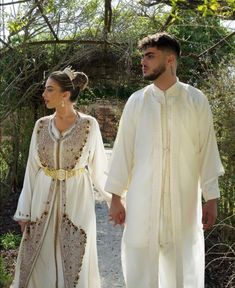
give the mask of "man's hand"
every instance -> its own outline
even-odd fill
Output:
[[[217,216],[217,199],[211,199],[213,200],[209,200],[203,205],[202,212],[202,217],[203,229],[205,230],[209,230],[215,223]]]
[[[120,224],[120,225],[124,224],[125,220],[125,214],[126,216],[125,209],[125,208],[122,203],[121,198],[120,196],[113,194],[112,197],[112,199],[109,211],[109,220],[112,221],[113,221],[114,225]]]

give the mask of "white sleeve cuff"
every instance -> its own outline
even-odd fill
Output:
[[[218,181],[218,178],[216,178],[211,181],[207,183],[204,185],[202,193],[205,200],[206,201],[218,198],[220,198],[220,193]]]

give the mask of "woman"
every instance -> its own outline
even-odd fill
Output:
[[[97,260],[96,235],[96,228],[93,183],[98,191],[102,191],[104,180],[104,173],[106,162],[102,139],[97,121],[93,117],[79,113],[75,110],[73,105],[77,99],[79,92],[87,86],[88,78],[84,73],[75,72],[68,67],[64,70],[51,73],[46,83],[43,97],[47,108],[56,110],[53,115],[41,118],[36,122],[31,141],[28,160],[23,187],[19,200],[17,210],[14,217],[20,224],[23,235],[18,257],[14,282],[12,288],[70,288],[74,287],[85,288],[100,288],[100,283]]]

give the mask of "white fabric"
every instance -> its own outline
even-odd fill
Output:
[[[152,268],[149,259],[148,247],[134,247],[130,245],[123,244],[123,261],[124,275],[127,288],[132,288],[149,287],[153,288],[157,287],[162,288],[176,288],[176,277],[175,273],[176,267],[175,249],[174,245],[167,245],[167,247],[160,247],[159,252],[159,279],[158,286],[148,286],[147,284],[151,276],[150,272]],[[180,288],[188,288],[203,287],[204,283],[203,274],[203,265],[199,270],[197,266],[198,261],[202,263],[202,259],[199,258],[204,256],[203,255],[204,246],[193,245],[193,249],[189,247],[184,250],[185,270],[184,284]],[[187,255],[191,255],[191,251],[193,250],[194,261]],[[199,251],[196,249],[200,249]]]
[[[75,169],[82,167],[88,167],[84,172],[77,176],[72,177],[66,180],[66,213],[74,224],[80,227],[83,227],[87,235],[87,241],[79,280],[76,287],[89,288],[100,288],[100,280],[98,268],[96,241],[96,224],[94,204],[95,201],[94,196],[93,183],[100,193],[104,192],[103,188],[105,183],[106,159],[105,153],[98,123],[93,117],[79,113],[79,116],[90,121],[90,131],[81,156],[76,165]],[[38,157],[36,139],[39,120],[36,124],[32,137],[23,188],[19,200],[17,210],[14,216],[15,220],[27,220],[36,221],[42,214],[47,200],[52,178],[46,175],[41,168],[41,164]],[[54,235],[58,234],[57,228],[58,218],[60,214],[58,210],[61,204],[61,189],[56,194],[48,227],[45,233],[44,241],[29,281],[27,288],[34,288],[51,287],[64,288],[64,283],[61,259],[60,248],[57,235],[56,240]],[[18,288],[20,253],[16,268],[15,280],[12,287]],[[59,132],[54,125],[53,116],[48,116],[51,120],[53,134],[58,138],[61,136]],[[55,268],[55,259],[57,257],[58,277],[56,277]],[[60,153],[66,153],[66,147],[61,146]],[[62,135],[63,137],[68,136],[73,127]],[[56,251],[56,257],[53,251]],[[55,286],[56,281],[59,283]]]
[[[199,276],[197,283],[192,279],[191,288],[203,288],[204,268],[203,233],[201,219],[201,190],[205,200],[219,198],[219,190],[213,191],[207,189],[207,184],[212,182],[224,172],[220,159],[214,133],[212,117],[207,99],[202,92],[189,85],[177,81],[174,85],[164,92],[152,84],[134,93],[129,99],[125,107],[121,120],[112,158],[112,163],[105,189],[109,192],[122,196],[126,196],[126,222],[123,239],[123,243],[137,249],[148,247],[149,277],[144,287],[148,288],[159,287],[159,241],[166,241],[165,237],[170,238],[174,244],[176,264],[175,266],[176,288],[184,288],[188,263],[187,258],[191,259],[195,269],[194,274]],[[172,228],[167,231],[165,227],[160,230],[161,224],[172,220]],[[137,286],[134,288],[141,288],[144,286]],[[163,207],[161,201],[165,202]]]

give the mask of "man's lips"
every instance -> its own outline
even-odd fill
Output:
[[[147,67],[143,67],[142,70],[143,73],[146,73],[147,71]]]

